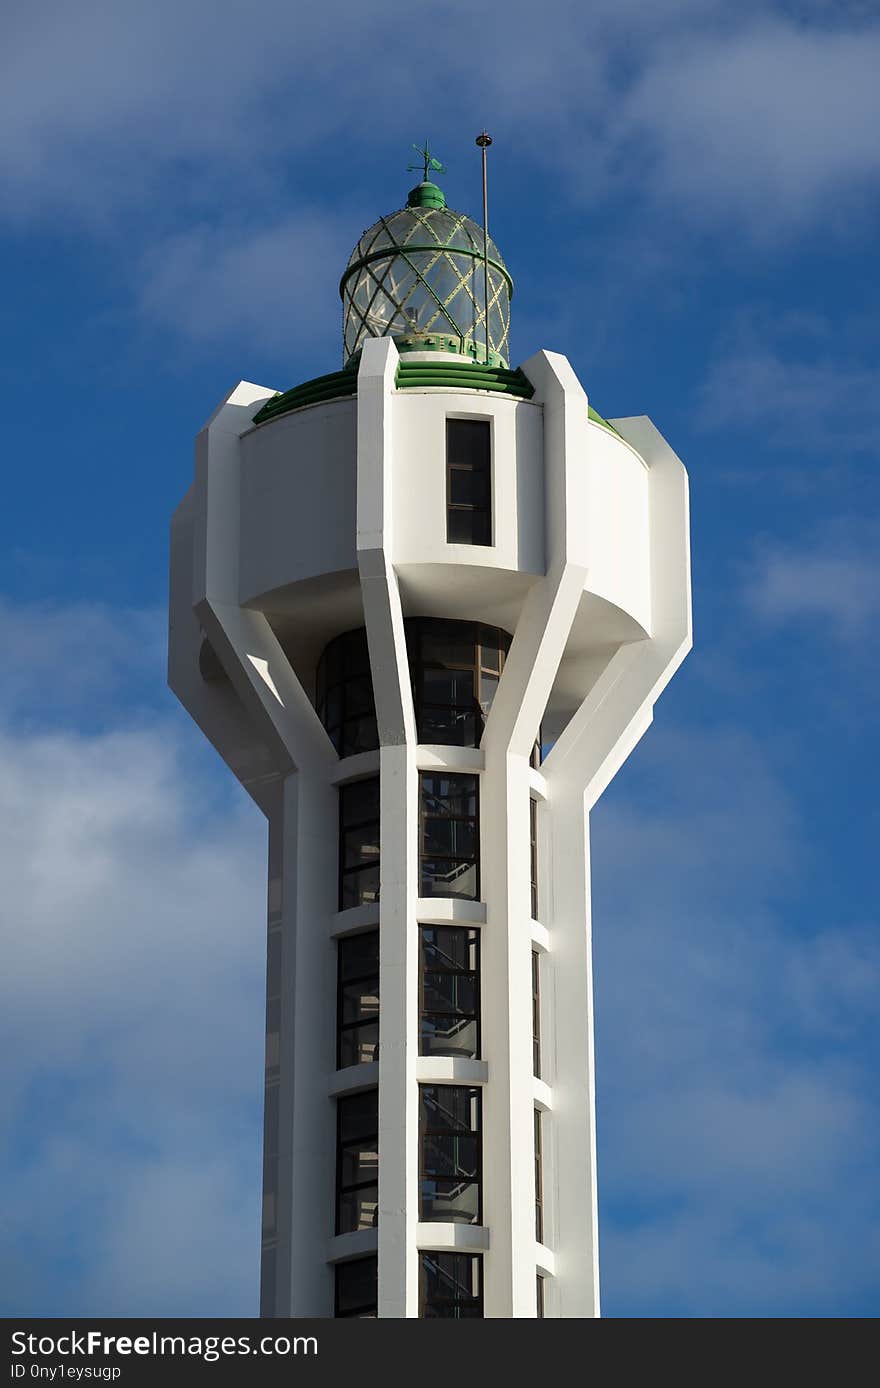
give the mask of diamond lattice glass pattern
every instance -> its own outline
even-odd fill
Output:
[[[458,339],[460,351],[482,358],[485,350],[485,304],[482,229],[467,216],[447,208],[407,207],[379,220],[359,240],[342,281],[344,360],[349,361],[368,336],[448,335]],[[488,238],[489,350],[508,363],[511,282],[494,242]]]

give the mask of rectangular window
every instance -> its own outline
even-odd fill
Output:
[[[375,1318],[377,1314],[377,1256],[373,1255],[335,1264],[335,1318]]]
[[[483,1318],[482,1259],[480,1255],[452,1252],[443,1253],[427,1251],[420,1255],[420,1314],[422,1318]]]
[[[544,1318],[545,1314],[545,1306],[544,1277],[537,1273],[536,1280],[536,1308],[537,1318]]]
[[[491,545],[491,426],[489,421],[469,419],[446,419],[447,542],[486,546]]]
[[[480,1053],[479,1018],[479,931],[474,928],[421,926],[421,939],[420,1054],[477,1059]]]
[[[481,1093],[479,1088],[451,1085],[422,1085],[420,1089],[420,1217],[423,1222],[439,1221],[472,1224],[481,1223]]]
[[[341,1069],[354,1065],[378,1060],[379,1025],[379,931],[341,938],[338,943],[337,1036],[337,1067]]]
[[[531,916],[533,920],[538,920],[538,882],[537,873],[538,869],[537,858],[537,804],[534,798],[530,797],[530,866],[531,888]]]
[[[374,1089],[363,1093],[342,1097],[337,1100],[337,1204],[336,1233],[341,1234],[376,1227],[378,1214],[378,1090]]]
[[[535,1186],[535,1222],[536,1240],[543,1244],[544,1226],[543,1197],[542,1146],[542,1115],[540,1110],[536,1108],[534,1112]]]
[[[538,951],[532,951],[532,1021],[533,1043],[533,1072],[536,1078],[541,1077],[540,994],[540,957]]]
[[[469,774],[424,773],[420,777],[420,894],[424,897],[457,897],[479,899],[479,870],[478,777]]]
[[[339,877],[339,910],[379,900],[379,776],[342,786],[339,793],[340,813]]]

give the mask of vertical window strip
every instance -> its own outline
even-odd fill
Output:
[[[544,1243],[543,1177],[542,1128],[542,1112],[536,1107],[534,1113],[535,1185],[535,1233],[537,1242]]]
[[[536,1078],[541,1078],[541,1010],[540,987],[540,955],[538,951],[532,950],[532,1025],[533,1047],[533,1073]]]
[[[530,868],[531,890],[531,916],[533,920],[539,920],[538,911],[538,815],[536,799],[530,796]]]

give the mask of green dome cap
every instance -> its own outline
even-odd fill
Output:
[[[425,207],[437,209],[443,209],[447,206],[443,190],[433,182],[423,181],[409,192],[407,203],[407,207]]]

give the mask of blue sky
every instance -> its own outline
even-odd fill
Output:
[[[0,984],[0,1310],[6,1314],[250,1315],[256,1312],[265,832],[257,813],[163,687],[168,516],[191,478],[193,434],[240,377],[281,389],[340,365],[339,272],[362,229],[404,200],[411,141],[433,141],[451,205],[479,215],[478,129],[492,130],[490,224],[515,278],[513,359],[543,347],[566,352],[602,414],[649,414],[689,466],[692,492],[695,649],[658,706],[654,725],[593,816],[603,1311],[612,1316],[874,1316],[880,1287],[876,850],[880,361],[877,338],[880,19],[874,3],[723,0],[508,2],[501,17],[455,0],[300,8],[270,0],[14,5],[6,19],[0,90],[0,324],[5,395],[0,624],[7,658],[0,693],[4,961]]]

